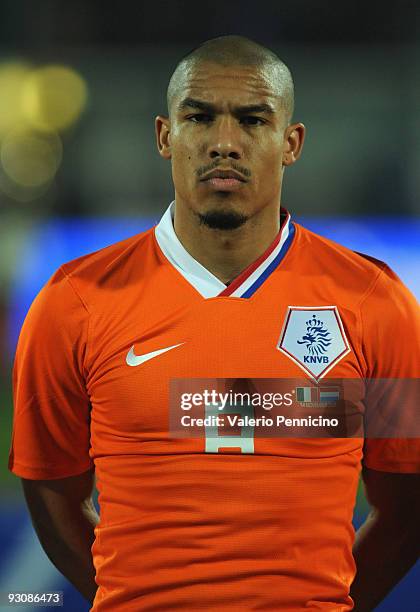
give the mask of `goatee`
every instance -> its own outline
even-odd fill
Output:
[[[204,213],[198,213],[200,223],[212,229],[227,230],[227,231],[237,229],[247,221],[248,217],[240,213],[233,211],[222,211],[215,210]]]

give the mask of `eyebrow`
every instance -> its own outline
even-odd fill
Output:
[[[209,102],[199,100],[189,97],[182,100],[178,106],[179,111],[185,110],[187,108],[192,108],[204,111],[208,113],[215,114],[217,113],[217,106]],[[265,103],[257,104],[241,106],[236,106],[234,109],[234,115],[242,115],[252,113],[261,113],[274,114],[275,112],[274,108],[269,104]]]

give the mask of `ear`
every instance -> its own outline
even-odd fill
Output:
[[[291,125],[286,128],[284,136],[283,166],[289,166],[295,163],[300,157],[305,137],[306,127],[301,123]]]
[[[163,158],[167,159],[171,159],[170,124],[170,118],[158,115],[155,120],[155,130],[156,136],[157,146],[159,153]]]

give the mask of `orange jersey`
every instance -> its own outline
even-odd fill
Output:
[[[279,235],[263,255],[227,287],[189,255],[174,234],[171,205],[156,228],[63,265],[34,300],[21,332],[14,367],[15,417],[9,467],[16,474],[27,479],[54,479],[79,474],[95,466],[101,514],[93,550],[98,589],[93,608],[95,612],[188,610],[243,611],[352,610],[353,604],[348,592],[355,573],[352,518],[362,460],[371,469],[395,472],[414,472],[420,470],[417,440],[365,440],[359,438],[256,438],[248,448],[208,444],[205,437],[177,438],[168,429],[170,383],[179,379],[299,379],[419,377],[419,319],[416,301],[386,264],[357,254],[284,219]],[[322,339],[313,344],[313,329]]]

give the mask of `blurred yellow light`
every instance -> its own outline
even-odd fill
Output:
[[[17,61],[13,62],[0,63],[0,136],[22,120],[22,95],[27,77],[30,71],[29,66],[25,63]]]
[[[29,123],[37,129],[43,130],[62,131],[69,127],[78,119],[86,104],[87,98],[87,87],[83,78],[74,70],[65,66],[51,65],[34,70],[27,78],[23,92],[23,108],[25,116]]]
[[[62,143],[57,134],[44,132],[39,133],[21,129],[8,133],[1,144],[0,158],[4,170],[11,179],[19,185],[29,188],[36,188],[50,181],[54,176],[61,162],[62,156]]]
[[[19,185],[12,180],[3,170],[0,174],[0,191],[4,193],[8,197],[16,202],[23,203],[29,203],[45,195],[51,188],[52,183],[50,182],[38,187],[26,187]]]

